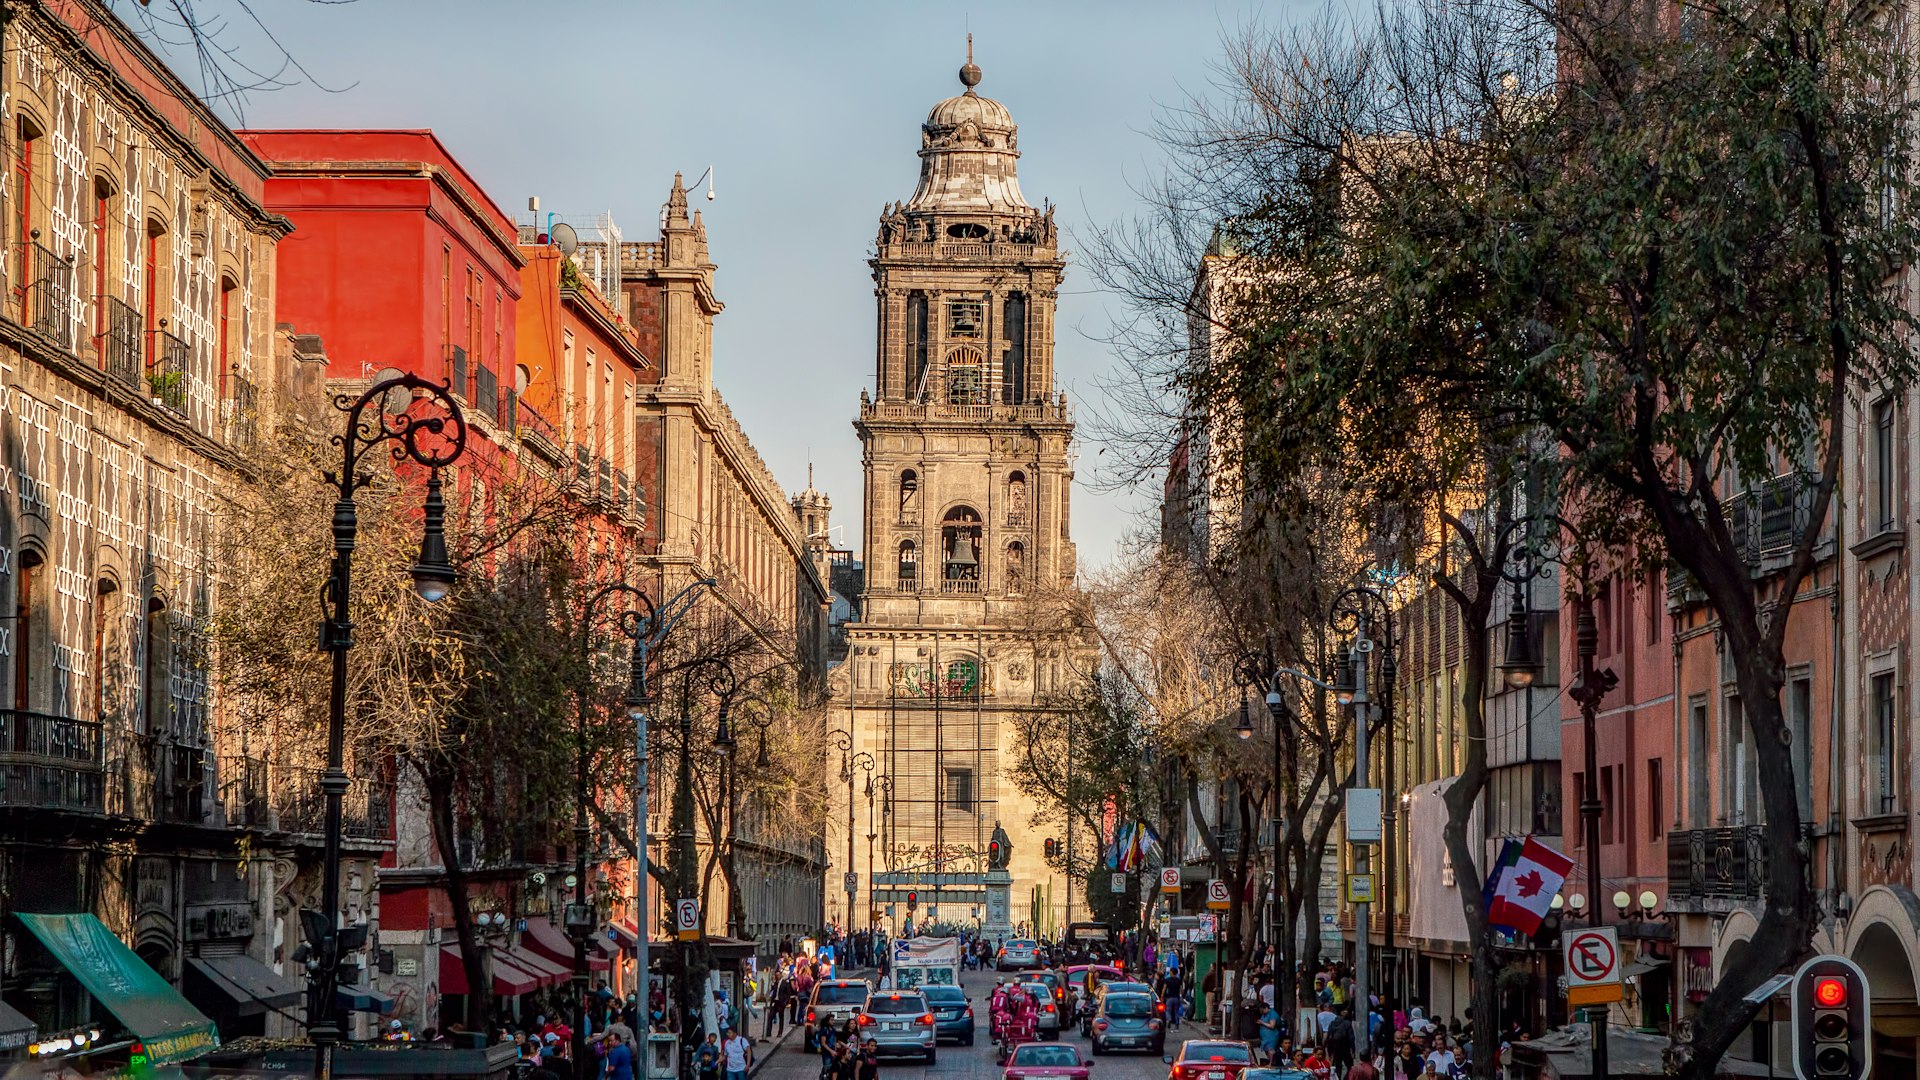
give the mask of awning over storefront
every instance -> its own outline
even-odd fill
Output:
[[[19,1049],[32,1042],[37,1030],[33,1022],[5,1002],[0,1001],[0,1051]]]
[[[493,976],[493,992],[496,996],[511,997],[531,992],[541,985],[538,977],[515,964],[496,949],[491,957]],[[441,993],[463,995],[470,992],[458,944],[441,946],[439,981]]]
[[[570,975],[574,964],[574,944],[560,928],[542,919],[530,919],[521,941],[523,951],[535,953],[558,964]],[[586,955],[590,971],[606,971],[609,965],[605,956],[590,938]]]
[[[552,986],[568,981],[571,977],[571,963],[562,964],[530,950],[516,948],[496,949],[496,956],[504,952],[511,962],[537,976],[542,986]]]
[[[336,1003],[341,1009],[352,1012],[391,1014],[396,1006],[396,1000],[390,995],[365,985],[356,984],[336,987]]]
[[[635,925],[631,920],[608,924],[607,929],[611,938],[616,941],[620,948],[629,952],[637,952],[639,939]]]
[[[96,999],[143,1043],[150,1062],[155,1066],[189,1060],[217,1046],[215,1024],[188,1002],[95,917],[89,914],[21,914],[16,917]]]
[[[296,1004],[304,996],[301,985],[276,973],[264,964],[247,956],[189,958],[189,970],[195,974],[186,983],[191,992],[197,982],[209,988],[219,1001],[211,1001],[203,994],[191,995],[208,1005],[220,1004],[246,1017]]]

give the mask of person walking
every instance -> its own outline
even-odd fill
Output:
[[[736,1028],[729,1028],[726,1039],[722,1044],[723,1057],[727,1080],[746,1080],[753,1056],[753,1042]]]
[[[1327,1030],[1326,1037],[1328,1056],[1337,1075],[1343,1075],[1353,1063],[1357,1036],[1350,1008],[1342,1008]]]
[[[605,1049],[598,1080],[634,1080],[634,1060],[631,1048],[619,1033],[609,1030],[604,1042]]]

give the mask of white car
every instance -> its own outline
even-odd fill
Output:
[[[1006,941],[998,952],[996,965],[999,970],[1019,970],[1040,966],[1038,942],[1030,939],[1016,939]]]

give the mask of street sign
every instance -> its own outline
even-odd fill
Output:
[[[1230,908],[1231,902],[1227,883],[1220,879],[1210,879],[1207,886],[1207,908],[1215,910],[1225,910]]]
[[[853,893],[858,890],[859,880],[857,872],[850,871],[845,873],[843,891],[849,893]]]
[[[700,935],[700,904],[697,898],[686,898],[675,901],[675,919],[678,938],[683,941],[697,940]]]
[[[1114,894],[1124,894],[1127,888],[1127,882],[1125,877],[1120,874],[1114,874],[1110,876],[1110,892]]]
[[[1564,935],[1563,964],[1567,982],[1567,997],[1570,1005],[1586,1005],[1612,1003],[1622,1000],[1620,955],[1616,931],[1609,927],[1579,929]]]
[[[1375,902],[1374,889],[1374,876],[1370,873],[1353,873],[1348,875],[1347,884],[1347,901],[1352,904]]]
[[[1178,893],[1180,889],[1180,881],[1181,873],[1179,867],[1165,867],[1160,872],[1160,885],[1163,893]]]

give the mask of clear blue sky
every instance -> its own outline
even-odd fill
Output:
[[[873,384],[873,298],[865,258],[882,204],[911,195],[917,174],[918,129],[932,103],[955,93],[969,28],[984,76],[980,91],[1007,104],[1021,130],[1021,184],[1030,201],[1054,200],[1071,249],[1077,234],[1137,212],[1133,187],[1156,166],[1160,150],[1146,134],[1157,109],[1207,85],[1222,33],[1251,18],[1284,19],[1310,0],[1171,2],[796,3],[789,0],[679,4],[505,0],[370,0],[336,5],[254,2],[262,18],[329,93],[309,84],[252,95],[243,106],[246,125],[433,128],[505,211],[523,216],[528,195],[540,195],[543,210],[577,216],[610,210],[630,238],[647,238],[676,169],[692,178],[715,165],[717,201],[694,203],[705,212],[724,311],[715,330],[715,380],[785,488],[803,488],[811,459],[818,486],[833,498],[843,541],[857,546],[862,485],[858,442],[850,425],[861,389]],[[1056,352],[1059,384],[1077,402],[1097,394],[1098,376],[1115,361],[1100,340],[1117,301],[1098,292],[1086,268],[1071,268],[1060,299]],[[1089,491],[1099,450],[1083,433],[1073,531],[1085,565],[1107,561],[1122,533],[1154,508],[1152,491],[1120,496]],[[227,40],[257,65],[273,59],[264,43],[235,31]],[[169,58],[190,76],[192,55],[174,48]],[[199,0],[197,8],[232,17],[238,10]]]

